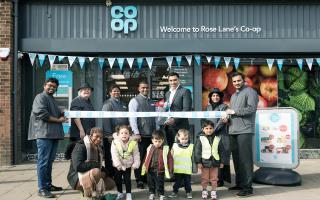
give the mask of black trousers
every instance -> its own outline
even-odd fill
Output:
[[[175,181],[173,187],[173,191],[174,193],[178,193],[178,191],[181,185],[183,184],[185,189],[186,193],[190,193],[192,191],[191,184],[191,175],[185,174],[183,174],[175,173],[174,176],[175,177]]]
[[[151,194],[156,194],[156,191],[157,189],[158,195],[164,195],[164,173],[162,173],[158,174],[158,173],[151,170],[147,173],[147,178],[149,190],[150,195]]]
[[[230,135],[230,139],[231,149],[233,159],[236,178],[236,185],[241,187],[243,190],[252,191],[252,187],[253,167],[253,157],[252,146],[253,134],[249,133],[247,134]]]
[[[114,177],[115,171],[115,169],[112,164],[111,149],[111,142],[110,144],[107,138],[104,138],[103,141],[104,148],[105,162],[105,166],[109,173],[111,177]]]
[[[134,172],[137,184],[139,182],[147,182],[147,178],[145,176],[141,176],[141,174],[142,164],[145,157],[148,146],[151,144],[151,136],[143,136],[142,135],[141,140],[138,144],[140,156],[141,163],[139,168],[134,170]]]
[[[166,143],[169,147],[171,149],[173,145],[173,144],[175,141],[175,137],[177,133],[178,130],[173,129],[168,127],[169,126],[165,126],[165,135]]]
[[[114,171],[114,177],[117,189],[118,192],[122,193],[123,191],[122,185],[123,179],[125,184],[126,189],[126,193],[131,193],[131,168],[127,168],[126,171],[120,171],[116,169]]]

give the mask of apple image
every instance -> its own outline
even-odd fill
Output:
[[[260,75],[256,75],[252,77],[251,78],[252,82],[253,80],[253,87],[252,88],[256,89],[258,92],[260,89],[260,85],[261,81],[265,78]]]
[[[260,108],[264,108],[268,107],[268,103],[263,97],[259,95],[258,97],[259,99],[258,106],[256,107]]]
[[[202,110],[206,110],[206,108],[208,105],[209,101],[208,100],[208,96],[210,92],[210,90],[208,90],[204,88],[203,87],[202,94]]]
[[[203,81],[203,87],[204,87],[210,90],[214,88],[219,88],[220,91],[222,91],[226,89],[228,82],[228,78],[227,74],[225,70],[221,69],[207,68],[209,69],[204,70],[202,75]]]
[[[263,76],[268,77],[272,77],[276,75],[277,73],[277,67],[274,66],[270,69],[272,70],[270,70],[268,65],[263,65],[259,67],[260,72]]]
[[[264,97],[269,103],[269,104],[273,104],[272,105],[277,102],[278,98],[278,81],[274,78],[268,78],[263,80],[260,85],[260,92],[263,98]]]
[[[254,76],[257,72],[258,71],[258,67],[254,65],[241,65],[243,66],[239,66],[238,71],[239,72],[245,76],[250,77]]]
[[[228,79],[228,83],[227,87],[226,91],[227,89],[228,94],[232,95],[233,94],[237,91],[236,90],[232,83],[232,79],[230,76]]]
[[[250,87],[253,88],[253,82],[249,77],[245,77],[245,84]]]
[[[228,68],[224,65],[223,66],[222,64],[221,69],[225,70],[227,74],[231,74],[229,73],[233,72],[233,66],[229,65]]]

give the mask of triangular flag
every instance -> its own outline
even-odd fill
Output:
[[[279,70],[281,71],[283,66],[283,59],[277,59],[277,62]]]
[[[171,68],[173,60],[173,56],[168,56],[167,55],[166,60],[168,64],[169,68]]]
[[[42,67],[45,60],[46,56],[45,54],[38,54],[39,64],[40,62],[40,67]]]
[[[29,54],[30,61],[33,66],[36,56],[36,54],[34,53],[29,53],[28,56]]]
[[[140,70],[142,66],[143,62],[143,58],[137,58],[137,63],[139,71]]]
[[[308,58],[304,59],[306,60],[308,67],[310,71],[312,70],[313,58]]]
[[[296,59],[297,62],[300,69],[301,70],[302,70],[303,64],[303,59]]]
[[[228,68],[231,61],[231,57],[224,57],[225,65],[226,63],[226,68]]]
[[[99,58],[98,60],[101,71],[103,68],[104,63],[105,59],[100,57]]]
[[[108,60],[111,70],[115,61],[115,58],[108,58],[106,59]]]
[[[198,66],[200,66],[201,58],[201,56],[199,55],[195,55],[194,57],[196,62]]]
[[[240,62],[240,58],[235,58],[233,59],[234,61],[234,65],[236,69],[238,69]]]
[[[216,56],[214,58],[215,63],[215,67],[218,68],[221,58],[222,57]]]
[[[151,71],[153,60],[155,58],[152,57],[146,57],[147,62],[150,69]]]
[[[180,67],[182,59],[182,56],[176,56],[175,59],[176,57],[177,66],[179,66]]]
[[[320,58],[316,58],[316,60],[319,66],[320,66]]]
[[[269,70],[271,70],[274,62],[274,59],[266,59],[267,61],[267,65],[268,63]]]
[[[75,56],[68,56],[68,61],[69,59],[70,68],[72,66],[76,58]]]
[[[188,55],[184,57],[186,58],[189,65],[190,67],[192,60],[192,55]]]
[[[57,55],[48,55],[48,59],[49,59],[50,66],[52,66],[55,60],[56,56]]]
[[[126,58],[127,61],[129,65],[129,66],[131,70],[134,60],[134,58]]]
[[[206,56],[207,61],[210,65],[212,58],[212,56]]]
[[[120,70],[122,70],[124,63],[124,58],[117,58],[117,59],[119,66]]]
[[[65,56],[58,56],[58,61],[61,62],[62,58],[63,60]]]
[[[92,62],[92,60],[96,57],[88,57],[90,62]]]
[[[79,64],[81,69],[83,69],[85,61],[85,57],[78,57]]]

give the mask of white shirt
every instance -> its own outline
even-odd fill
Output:
[[[171,105],[175,94],[180,85],[180,84],[174,89],[172,89],[170,88],[169,104]]]

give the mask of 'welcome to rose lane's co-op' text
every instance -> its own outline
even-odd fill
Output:
[[[246,33],[251,32],[259,34],[262,30],[262,28],[260,27],[237,26],[229,27],[224,27],[220,26],[214,27],[203,26],[197,27],[183,27],[165,26],[160,26],[160,31],[164,33],[196,33],[200,32],[209,33]]]

